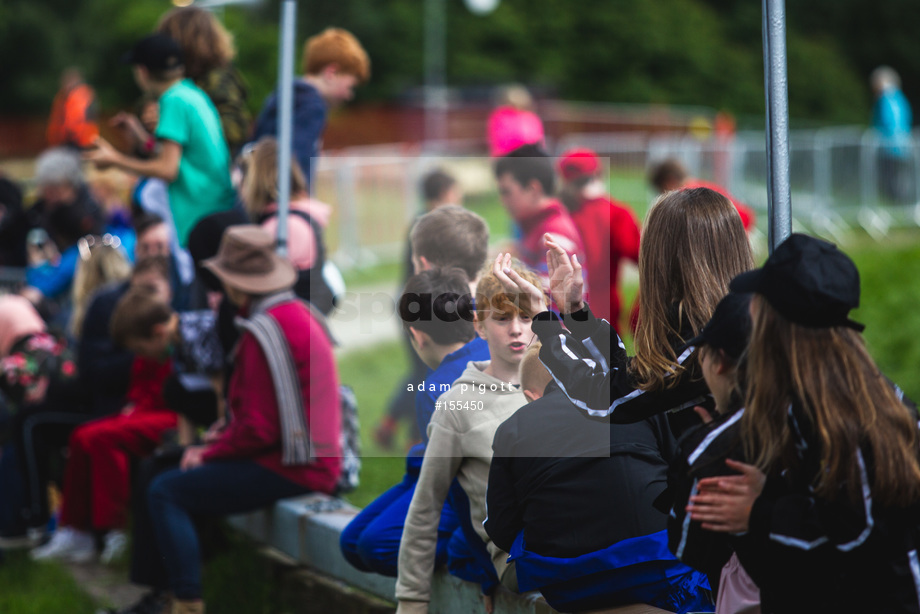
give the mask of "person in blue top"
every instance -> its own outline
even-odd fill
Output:
[[[402,481],[380,496],[357,516],[342,533],[341,546],[345,558],[356,568],[392,576],[397,576],[397,560],[402,531],[421,468],[427,441],[427,424],[434,412],[436,399],[451,387],[470,361],[489,359],[489,351],[485,341],[476,335],[472,322],[460,318],[453,322],[443,316],[456,310],[462,296],[469,300],[468,278],[460,268],[434,268],[419,273],[409,279],[399,303],[399,311],[413,347],[429,369],[424,382],[419,383],[416,395],[416,410],[423,441],[410,450],[406,463],[406,474]],[[449,540],[459,526],[459,519],[448,503],[442,508],[435,565],[439,566],[447,561]]]
[[[912,114],[910,105],[901,90],[901,84],[898,72],[887,66],[880,66],[873,71],[870,77],[870,83],[876,99],[872,110],[872,127],[879,133],[880,139],[879,160],[880,188],[884,196],[898,203],[909,204],[915,199],[911,169],[913,149],[911,136]]]
[[[66,326],[70,312],[70,291],[79,258],[77,243],[81,237],[90,234],[102,234],[105,226],[104,214],[89,189],[82,171],[78,154],[66,148],[53,148],[42,153],[36,163],[35,181],[38,188],[38,200],[25,213],[28,232],[26,237],[28,261],[26,272],[26,286],[21,293],[36,305],[41,305],[46,315],[58,325]]]
[[[102,166],[114,166],[138,175],[163,179],[168,183],[169,202],[180,246],[186,247],[191,230],[199,220],[207,215],[230,209],[234,206],[236,197],[230,181],[230,158],[217,111],[207,95],[190,80],[184,77],[183,59],[177,43],[164,34],[154,34],[141,39],[124,59],[133,66],[135,80],[143,91],[158,98],[160,107],[159,122],[155,131],[156,145],[154,154],[149,158],[143,159],[121,153],[103,139],[97,140],[95,149],[85,153],[83,158]]]
[[[416,274],[408,280],[400,301],[400,314],[415,351],[429,368],[424,381],[414,385],[416,417],[423,440],[409,451],[406,461],[406,474],[401,482],[385,492],[354,518],[342,533],[340,544],[344,556],[355,568],[393,577],[397,575],[398,552],[405,521],[420,473],[427,441],[427,428],[435,409],[436,401],[462,374],[469,362],[490,360],[488,344],[475,333],[472,322],[459,317],[433,318],[444,307],[443,302],[448,296],[474,295],[470,280],[475,281],[487,255],[489,232],[485,221],[478,215],[458,206],[446,205],[419,217],[410,234],[413,264]],[[465,541],[458,517],[451,504],[447,502],[442,509],[435,564],[439,566],[448,561],[448,543],[455,532],[452,551],[467,554],[461,542]]]
[[[325,126],[328,109],[351,99],[356,85],[366,82],[370,75],[370,63],[366,52],[356,38],[347,31],[335,28],[327,28],[323,32],[308,39],[304,47],[303,60],[304,76],[294,81],[293,126],[293,152],[311,186],[313,175],[312,159],[319,155],[321,139]],[[256,142],[263,136],[277,136],[278,100],[277,93],[272,93],[266,101],[256,121],[252,142]]]

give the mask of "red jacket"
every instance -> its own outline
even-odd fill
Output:
[[[550,233],[556,236],[560,244],[569,255],[577,254],[580,262],[584,263],[585,250],[578,229],[565,207],[558,200],[552,199],[539,211],[525,219],[517,220],[523,234],[517,245],[520,258],[523,263],[538,273],[547,290],[549,286],[548,271],[544,233]],[[591,282],[589,276],[587,285]]]
[[[257,340],[249,332],[244,332],[238,344],[233,373],[229,383],[228,405],[233,418],[220,438],[208,446],[203,457],[207,462],[223,459],[249,459],[293,482],[319,492],[332,493],[340,473],[342,452],[340,442],[341,419],[338,380],[331,344],[322,327],[300,301],[289,301],[271,308],[267,312],[278,321],[289,343],[291,354],[300,379],[306,421],[312,438],[316,460],[306,465],[283,465],[281,431],[275,391],[267,361]]]
[[[707,188],[719,193],[726,197],[737,209],[742,221],[745,231],[750,231],[754,226],[756,219],[756,215],[752,209],[738,200],[723,187],[713,183],[694,178],[692,178],[683,183],[682,189]]]
[[[623,259],[638,263],[640,232],[638,222],[634,213],[628,206],[605,195],[582,202],[580,208],[571,215],[584,243],[585,259],[584,269],[590,283],[592,312],[608,321],[617,331],[622,302],[619,287],[620,264]]]

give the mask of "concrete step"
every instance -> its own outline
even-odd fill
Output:
[[[248,514],[231,517],[230,523],[250,537],[283,553],[295,561],[325,576],[348,584],[381,599],[395,603],[395,579],[357,570],[344,559],[339,547],[339,540],[342,530],[360,510],[342,500],[323,495],[315,494],[280,501],[271,508]],[[457,614],[484,611],[479,586],[449,575],[445,570],[437,570],[433,580],[430,612],[442,614]],[[495,599],[495,614],[558,614],[538,593],[516,594],[500,588]],[[666,611],[648,605],[637,604],[604,610],[595,614],[662,614]]]

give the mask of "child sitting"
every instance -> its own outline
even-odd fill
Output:
[[[108,562],[119,556],[126,546],[125,526],[130,497],[130,461],[148,455],[161,443],[164,432],[176,427],[178,416],[166,406],[163,396],[163,384],[173,371],[205,373],[219,373],[223,365],[223,354],[214,332],[214,315],[210,312],[175,313],[158,291],[145,286],[133,289],[120,300],[113,316],[111,326],[113,340],[135,353],[126,404],[120,413],[89,422],[75,429],[70,438],[70,455],[65,472],[60,526],[49,543],[33,551],[31,556],[36,560],[54,558],[86,562],[95,555],[95,542],[92,531],[105,534],[105,547],[102,554],[102,562]]]
[[[475,335],[472,324],[461,319],[454,322],[437,320],[421,321],[414,311],[403,320],[409,326],[427,334],[430,339],[410,333],[424,342],[416,349],[430,369],[415,394],[414,412],[423,441],[411,449],[406,460],[406,473],[402,481],[391,488],[355,517],[342,533],[340,545],[344,556],[355,568],[391,576],[397,575],[397,559],[407,513],[417,482],[428,437],[427,426],[435,412],[437,399],[462,373],[469,361],[489,360],[489,348],[485,341]],[[416,306],[422,309],[434,308],[431,301],[449,292],[462,295],[471,293],[470,281],[475,279],[485,260],[488,246],[488,228],[481,216],[455,205],[444,205],[420,217],[411,230],[412,260],[417,274],[403,294],[417,294],[420,301],[424,295],[425,303]],[[435,566],[446,561],[449,541],[458,528],[458,518],[450,505],[443,505]],[[442,273],[426,273],[443,266]],[[467,275],[458,275],[455,267]]]
[[[561,611],[584,611],[642,602],[675,612],[702,611],[711,608],[704,575],[677,561],[666,549],[666,515],[653,507],[653,502],[666,489],[668,464],[676,446],[663,413],[626,426],[588,417],[569,401],[538,358],[539,344],[527,352],[521,365],[521,381],[524,393],[532,402],[515,413],[497,429],[492,447],[494,454],[489,476],[485,529],[501,548],[511,554],[519,590],[539,590],[550,605]],[[561,531],[562,526],[579,527],[571,531]]]
[[[476,331],[488,344],[491,360],[480,362],[471,361],[464,372],[438,400],[428,428],[429,440],[416,489],[408,513],[399,550],[399,564],[396,594],[399,601],[398,613],[427,612],[437,543],[434,538],[444,502],[456,478],[467,500],[458,504],[459,493],[451,492],[451,502],[458,515],[473,558],[482,568],[474,571],[486,594],[497,584],[506,568],[507,555],[492,543],[482,526],[486,517],[485,502],[492,440],[497,427],[527,400],[520,391],[518,369],[526,349],[533,341],[530,318],[518,310],[493,273],[487,271],[477,284],[475,322]],[[536,275],[517,264],[515,268],[518,274],[532,283],[538,283]],[[468,510],[464,518],[461,511],[465,506]],[[474,579],[468,574],[463,574],[464,579]],[[401,313],[404,318],[411,314]]]

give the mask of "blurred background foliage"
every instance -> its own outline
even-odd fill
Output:
[[[764,109],[761,4],[750,0],[580,0],[503,0],[495,12],[483,18],[469,12],[461,0],[447,0],[447,84],[484,101],[491,85],[511,81],[523,82],[542,94],[568,100],[705,105],[741,115],[761,115]],[[130,106],[138,94],[128,69],[118,61],[134,40],[151,30],[159,17],[172,6],[167,0],[0,0],[0,85],[0,113],[40,115],[48,111],[62,68],[75,65],[83,69],[89,82],[95,86],[105,111]],[[916,54],[915,27],[920,21],[920,4],[913,0],[793,0],[787,1],[790,108],[793,118],[831,123],[867,123],[871,100],[866,78],[873,67],[885,62],[901,72],[907,97],[920,102],[920,54]],[[423,76],[423,0],[300,0],[298,11],[298,53],[304,39],[332,24],[352,30],[368,48],[373,64],[372,82],[358,92],[359,102],[395,102],[413,100]],[[256,6],[218,8],[218,14],[235,35],[239,52],[237,63],[251,88],[250,103],[255,112],[276,82],[277,28],[280,0],[265,0]]]

